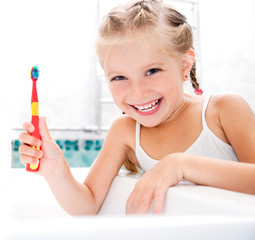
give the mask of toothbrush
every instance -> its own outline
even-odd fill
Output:
[[[36,83],[38,78],[39,78],[39,73],[40,71],[38,66],[33,66],[31,70],[32,88],[31,108],[32,113],[32,117],[31,121],[34,126],[35,130],[30,134],[33,136],[37,138],[41,139],[41,136],[39,130],[39,117],[38,106],[39,108],[38,100]],[[39,170],[40,162],[36,165],[32,165],[28,164],[25,169],[29,172],[35,172]],[[39,147],[34,147],[32,148],[41,149],[40,147]],[[40,160],[39,157],[38,160]]]

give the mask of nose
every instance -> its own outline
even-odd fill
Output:
[[[134,80],[136,81],[131,81],[130,86],[129,92],[129,96],[135,99],[147,99],[145,98],[149,95],[149,91],[145,83],[141,80]]]

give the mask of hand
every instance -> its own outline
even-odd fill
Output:
[[[63,154],[61,150],[55,141],[51,137],[49,133],[45,118],[41,117],[39,121],[39,129],[41,136],[42,140],[41,140],[30,135],[34,130],[34,126],[30,122],[26,122],[23,126],[27,133],[20,133],[19,139],[22,143],[19,148],[20,156],[20,161],[25,165],[30,164],[34,165],[38,164],[38,158],[40,158],[40,167],[38,172],[35,173],[44,176],[54,173],[54,174],[58,172],[64,168],[67,164]],[[33,148],[32,146],[41,147],[41,150]]]
[[[169,187],[177,184],[183,179],[183,175],[182,170],[180,164],[180,158],[183,153],[178,153],[174,154],[170,154],[161,160],[159,162],[155,167],[145,173],[137,182],[134,189],[130,195],[126,205],[126,213],[146,213],[149,209],[154,198],[154,202],[153,213],[158,213],[162,212],[166,193]]]

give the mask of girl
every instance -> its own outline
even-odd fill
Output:
[[[192,31],[184,16],[160,0],[145,0],[132,2],[114,9],[106,16],[100,28],[97,49],[100,62],[105,72],[108,84],[114,100],[117,105],[125,114],[114,122],[105,140],[101,151],[83,184],[75,180],[61,151],[50,135],[44,118],[40,119],[40,130],[42,141],[29,135],[35,129],[31,123],[25,123],[24,128],[28,133],[21,133],[20,159],[23,164],[37,164],[37,158],[41,158],[41,166],[38,174],[44,176],[60,205],[71,215],[96,214],[103,202],[114,178],[123,164],[131,171],[137,171],[137,166],[145,172],[137,182],[126,204],[126,213],[146,213],[154,199],[153,213],[161,213],[167,189],[185,179],[194,183],[251,194],[255,194],[255,116],[248,104],[240,97],[234,94],[218,94],[208,97],[185,94],[183,88],[183,83],[190,78],[193,87],[201,94],[195,72],[195,56],[193,48]],[[30,146],[41,146],[43,150],[34,149]]]

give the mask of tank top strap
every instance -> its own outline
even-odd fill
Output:
[[[136,146],[139,146],[140,144],[140,123],[138,122],[136,122]]]
[[[205,117],[206,109],[207,111],[208,104],[212,95],[207,95],[209,96],[206,96],[203,106],[202,111],[202,124],[204,129],[207,128],[208,128]]]

